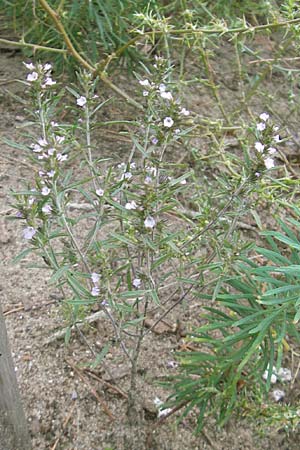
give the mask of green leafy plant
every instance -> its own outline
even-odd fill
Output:
[[[268,247],[254,247],[251,256],[242,256],[236,261],[234,273],[225,279],[216,299],[212,303],[212,295],[199,294],[200,298],[210,302],[212,306],[203,306],[207,313],[200,316],[205,324],[194,330],[191,340],[199,345],[199,351],[183,352],[178,355],[181,363],[181,374],[172,381],[174,389],[171,404],[185,405],[184,417],[194,406],[199,410],[198,429],[202,428],[206,418],[212,411],[220,425],[224,424],[232,415],[244,392],[259,389],[265,394],[269,391],[273,375],[279,373],[284,351],[292,351],[293,346],[299,344],[300,338],[298,323],[300,316],[300,286],[299,281],[300,259],[299,255],[300,245],[299,233],[300,227],[300,210],[293,205],[292,212],[296,217],[278,221],[282,231],[266,231],[262,233],[268,243]]]

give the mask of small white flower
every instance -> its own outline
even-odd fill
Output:
[[[190,114],[190,110],[189,112],[186,108],[182,108],[179,113],[185,116],[188,116]]]
[[[58,127],[59,124],[57,122],[53,121],[51,121],[51,126],[54,127]]]
[[[126,168],[126,164],[123,162],[119,164],[118,163],[117,168],[120,169],[124,170]]]
[[[271,378],[270,380],[271,384],[275,384],[277,381],[277,373],[275,365],[274,367],[273,365]],[[269,367],[267,367],[267,368],[263,374],[262,377],[265,381],[268,379]]]
[[[46,147],[48,144],[47,140],[43,138],[41,138],[38,140],[38,144],[42,147]]]
[[[285,392],[279,389],[277,389],[273,391],[272,394],[273,399],[277,402],[282,401],[285,396]]]
[[[274,159],[269,157],[265,159],[264,162],[266,168],[269,169],[273,168],[275,166],[274,161]]]
[[[151,184],[152,180],[152,179],[148,174],[145,178],[144,182],[146,183],[144,184]]]
[[[129,172],[125,172],[123,175],[122,173],[121,180],[130,180],[132,178],[132,174]]]
[[[171,92],[162,91],[160,94],[160,95],[163,99],[172,100],[173,98],[172,94],[171,93]]]
[[[133,210],[137,209],[137,205],[135,201],[133,200],[125,204],[125,208],[128,210]]]
[[[35,67],[33,63],[24,63],[26,62],[23,63],[28,70],[32,71],[36,68]]]
[[[156,223],[155,219],[151,216],[149,216],[144,220],[144,224],[145,228],[149,228],[151,229],[155,227]]]
[[[33,72],[27,75],[27,81],[32,82],[36,81],[38,78],[38,74],[37,72]]]
[[[269,114],[267,113],[261,113],[263,114],[259,114],[261,115],[259,116],[261,120],[263,120],[265,123],[269,118]]]
[[[256,125],[257,130],[260,131],[264,131],[266,127],[266,124],[263,122],[259,123]]]
[[[279,142],[281,142],[281,138],[279,134],[277,135],[276,135],[273,137],[274,141],[278,143]]]
[[[52,210],[52,206],[48,204],[46,204],[42,207],[42,211],[46,214],[50,214]]]
[[[36,229],[30,226],[30,227],[25,228],[23,231],[23,238],[29,240],[33,238],[37,231]]]
[[[104,190],[100,188],[96,190],[96,194],[100,197],[102,197],[104,194]]]
[[[277,132],[279,130],[279,126],[274,126],[273,129],[273,131]]]
[[[166,85],[162,83],[162,84],[159,85],[159,90],[161,93],[166,91]]]
[[[42,147],[40,145],[36,144],[34,144],[33,148],[33,152],[38,153],[42,151]]]
[[[79,97],[79,99],[78,97],[76,102],[78,106],[84,107],[86,105],[87,101],[86,97],[82,96]]]
[[[144,98],[145,97],[149,95],[149,92],[144,90],[143,93]]]
[[[99,287],[95,286],[94,286],[91,291],[91,295],[95,297],[96,297],[98,296],[100,292]]]
[[[68,155],[67,154],[63,155],[60,153],[58,153],[56,157],[57,160],[61,162],[66,161],[68,159]]]
[[[278,152],[277,151],[275,148],[271,147],[267,149],[267,151],[269,155],[273,155]]]
[[[179,183],[182,185],[188,184],[187,183],[186,179],[183,180]]]
[[[56,150],[54,149],[56,148],[49,148],[48,150],[48,154],[49,156],[53,156]]]
[[[146,80],[140,80],[139,83],[141,86],[150,86],[150,83],[148,79],[144,79]]]
[[[56,171],[52,170],[48,172],[47,173],[48,177],[53,178],[55,174],[55,172]]]
[[[174,123],[173,119],[170,117],[166,117],[163,122],[164,126],[168,128],[172,127]]]
[[[44,196],[45,196],[49,195],[50,191],[50,190],[49,188],[45,186],[45,187],[42,188],[41,194]]]
[[[65,141],[65,137],[63,136],[56,135],[55,137],[55,141],[59,144],[63,143]]]
[[[141,286],[141,279],[137,278],[136,278],[132,281],[132,284],[135,288],[139,289]]]
[[[278,374],[277,374],[281,381],[283,381],[290,382],[292,379],[292,374],[290,369],[286,368],[279,367]]]
[[[94,272],[91,275],[92,282],[95,284],[97,284],[98,283],[100,279],[100,275],[98,273]]]
[[[52,65],[49,63],[47,63],[43,66],[43,70],[46,72],[51,70],[52,69]]]
[[[265,147],[262,143],[258,142],[255,143],[255,148],[259,153],[263,153]]]
[[[52,80],[52,78],[51,77],[47,77],[45,81],[42,86],[42,88],[44,88],[48,86],[52,86],[56,84],[56,81]]]
[[[175,129],[174,132],[176,135],[180,134],[181,130],[179,129]]]

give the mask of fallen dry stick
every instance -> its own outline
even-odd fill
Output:
[[[90,376],[98,381],[102,383],[110,389],[121,395],[123,398],[128,399],[128,395],[126,393],[116,386],[104,380],[92,371],[88,369],[84,369],[85,372]]]
[[[91,393],[96,399],[103,409],[105,413],[105,414],[109,416],[111,420],[115,420],[115,418],[104,401],[103,401],[98,393],[93,387],[88,380],[84,375],[74,364],[74,363],[69,360],[65,359],[66,362],[79,377],[88,387]]]

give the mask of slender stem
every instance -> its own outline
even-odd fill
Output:
[[[28,43],[22,40],[18,42],[17,41],[13,41],[2,38],[0,38],[0,44],[10,45],[11,46],[24,48],[24,47],[33,49],[33,52],[38,51],[36,50],[47,51],[57,53],[61,53],[65,54],[67,51],[64,49],[55,48],[51,47],[43,46],[41,45]]]

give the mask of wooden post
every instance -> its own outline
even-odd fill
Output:
[[[12,358],[9,346],[3,313],[0,304],[0,450],[30,450],[31,446],[25,417],[21,402]]]

